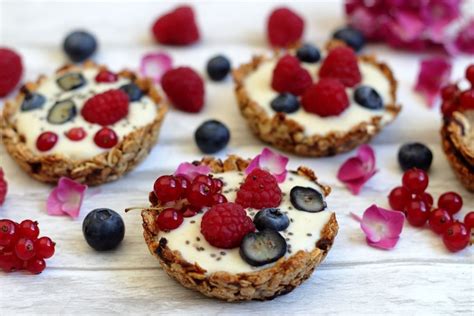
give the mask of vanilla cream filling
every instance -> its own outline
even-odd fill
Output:
[[[376,110],[371,110],[358,105],[353,98],[353,88],[346,88],[350,101],[349,107],[342,113],[338,116],[325,117],[321,117],[315,114],[306,112],[302,107],[296,112],[290,114],[286,113],[287,118],[291,119],[297,122],[304,128],[304,132],[306,136],[319,135],[325,135],[331,132],[346,132],[357,125],[363,122],[369,122],[375,117],[381,117],[383,125],[389,122],[393,119],[393,115],[384,109]],[[276,112],[271,107],[271,101],[279,95],[278,91],[273,90],[271,85],[273,73],[277,60],[273,59],[262,62],[255,71],[250,74],[244,81],[244,86],[250,98],[263,108],[271,118]],[[390,93],[390,83],[382,71],[373,65],[363,61],[359,61],[359,67],[362,78],[361,84],[370,86],[376,90],[382,98],[385,105],[394,103]],[[303,67],[308,70],[315,82],[317,79],[317,75],[320,62],[318,63],[302,63]]]
[[[109,150],[98,147],[93,140],[95,134],[102,126],[85,121],[80,113],[83,106],[88,99],[93,96],[111,89],[116,89],[123,85],[132,82],[128,79],[120,77],[118,81],[113,83],[96,83],[94,78],[97,74],[98,69],[86,69],[81,72],[87,83],[80,88],[70,91],[63,91],[55,81],[62,75],[52,76],[43,81],[35,92],[41,94],[47,99],[42,108],[24,112],[19,108],[13,119],[19,133],[24,135],[28,148],[37,155],[58,154],[73,160],[79,160],[91,158]],[[120,141],[128,134],[152,122],[157,114],[155,102],[149,97],[145,95],[139,101],[130,102],[128,116],[108,127],[113,129],[118,136]],[[74,119],[63,124],[57,125],[50,124],[47,120],[48,113],[57,101],[71,99],[76,105],[77,114]],[[52,131],[58,135],[58,141],[52,149],[46,152],[40,152],[36,146],[37,137],[44,131]],[[82,127],[88,135],[80,141],[71,141],[64,134],[73,127]]]
[[[167,232],[160,232],[156,238],[166,238],[168,247],[173,251],[179,251],[186,261],[197,264],[209,273],[224,271],[231,273],[239,273],[250,272],[268,268],[271,264],[259,267],[251,266],[242,259],[239,253],[239,248],[229,249],[220,249],[209,244],[201,233],[200,228],[203,212],[191,218],[185,218],[181,226],[174,230]],[[321,187],[304,177],[292,173],[288,173],[286,180],[278,185],[284,193],[279,209],[283,212],[287,212],[291,225],[284,231],[280,232],[287,241],[288,249],[286,258],[301,250],[306,251],[312,251],[321,236],[321,231],[328,222],[332,213],[326,210],[318,213],[311,213],[298,210],[293,207],[290,201],[289,192],[295,186],[311,187],[321,192]],[[214,175],[224,181],[223,193],[230,203],[235,201],[237,191],[246,176],[242,173],[234,171]],[[253,218],[257,210],[247,209],[248,215]]]

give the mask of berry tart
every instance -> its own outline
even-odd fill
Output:
[[[5,103],[0,123],[0,131],[7,151],[27,173],[37,180],[49,183],[56,183],[59,178],[64,176],[89,185],[96,185],[117,179],[143,160],[156,142],[161,124],[167,110],[167,105],[163,103],[159,94],[152,84],[151,80],[139,78],[132,72],[128,71],[113,73],[105,67],[86,61],[82,66],[68,65],[60,69],[51,77],[42,76],[35,82],[24,85],[15,99]]]
[[[465,187],[470,191],[474,191],[474,64],[468,67],[466,71],[466,77],[469,81],[470,87],[463,90],[460,87],[464,82],[457,84],[450,84],[443,88],[441,94],[443,100],[441,108],[443,116],[443,124],[441,130],[442,146],[450,164],[455,173]]]
[[[396,95],[397,83],[390,69],[386,64],[379,62],[372,56],[357,56],[352,49],[337,41],[329,43],[327,55],[322,57],[318,48],[308,44],[302,46],[295,51],[291,51],[269,58],[262,56],[254,57],[252,61],[239,67],[234,73],[236,95],[241,113],[248,122],[253,132],[262,140],[286,151],[305,156],[328,156],[348,151],[368,141],[386,125],[395,119],[401,109],[396,103]]]
[[[187,288],[198,291],[207,296],[229,301],[268,300],[291,291],[307,279],[327,255],[334,241],[338,228],[335,214],[327,209],[325,199],[330,191],[329,187],[319,184],[314,172],[303,166],[293,172],[273,174],[262,166],[235,156],[231,156],[224,161],[207,158],[189,165],[194,171],[183,175],[181,165],[175,174],[158,178],[150,195],[151,208],[142,211],[144,236],[151,253],[156,256],[165,272]]]

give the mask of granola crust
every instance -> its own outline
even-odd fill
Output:
[[[262,56],[256,56],[250,63],[244,64],[232,72],[235,84],[235,91],[239,107],[242,115],[247,121],[253,133],[263,141],[285,151],[304,156],[311,156],[315,157],[330,156],[349,151],[364,143],[368,142],[381,131],[385,124],[380,116],[373,117],[371,122],[363,122],[353,127],[347,132],[332,132],[325,135],[305,135],[303,126],[294,120],[286,117],[285,113],[275,113],[271,118],[258,103],[251,99],[244,85],[245,78],[258,68],[260,64],[268,59]],[[397,83],[389,67],[384,63],[378,62],[374,56],[359,56],[360,61],[372,64],[382,72],[390,82],[392,100],[386,105],[385,110],[391,114],[391,120],[395,119],[402,107],[396,104],[396,97]]]
[[[2,115],[0,115],[0,134],[7,150],[11,156],[30,176],[39,181],[54,184],[62,177],[68,177],[76,181],[90,185],[97,185],[116,180],[139,164],[149,153],[157,140],[160,128],[168,107],[163,101],[158,91],[154,88],[151,80],[139,78],[131,71],[125,70],[118,73],[119,76],[131,79],[153,100],[156,106],[156,119],[149,124],[126,135],[123,140],[110,150],[86,160],[75,160],[56,154],[43,156],[34,154],[26,145],[24,136],[19,133],[12,121],[12,117],[17,111],[27,92],[36,90],[40,83],[47,78],[41,75],[36,82],[30,82],[25,84],[15,99],[5,103]],[[81,69],[77,66],[67,65],[57,70],[58,75],[74,69]],[[86,61],[82,67],[87,68],[107,69],[106,67],[97,65],[90,61]]]
[[[321,232],[321,237],[311,252],[299,251],[295,254],[287,258],[282,258],[269,268],[254,272],[233,274],[226,272],[217,272],[209,274],[196,263],[189,263],[181,255],[179,251],[174,251],[168,248],[166,238],[156,239],[158,232],[155,224],[155,218],[158,212],[155,208],[142,211],[144,237],[152,255],[158,258],[160,264],[165,272],[187,288],[198,291],[206,296],[229,301],[264,300],[270,300],[276,297],[290,292],[304,281],[309,278],[314,270],[324,259],[330,250],[338,230],[338,225],[334,213]],[[194,164],[204,164],[210,166],[213,172],[217,173],[235,170],[243,171],[250,162],[235,156],[231,156],[224,161],[211,158],[206,158]],[[296,173],[306,177],[317,183],[317,179],[312,170],[301,166]],[[321,185],[326,197],[330,192],[330,187]],[[150,194],[150,200],[155,207],[157,200],[153,198],[154,194]]]

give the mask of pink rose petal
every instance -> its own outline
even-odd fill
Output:
[[[245,171],[246,175],[247,174],[251,173],[253,169],[260,168],[266,170],[272,174],[276,179],[278,183],[283,183],[287,175],[287,171],[286,167],[288,163],[288,157],[275,153],[268,148],[264,148],[260,154],[254,157]]]
[[[191,181],[197,176],[203,174],[207,175],[211,172],[211,168],[205,165],[199,165],[197,166],[191,163],[181,163],[178,167],[174,174],[175,175],[182,175],[186,177]]]
[[[140,73],[145,77],[151,78],[156,84],[160,83],[161,78],[165,72],[172,68],[172,60],[171,56],[165,53],[150,53],[143,56],[141,60],[140,67]]]
[[[468,54],[474,55],[474,18],[473,18],[459,31],[454,42],[454,45],[458,52],[459,51]]]
[[[74,218],[78,217],[83,200],[84,194],[87,188],[87,186],[74,181],[68,178],[62,177],[58,182],[57,187],[53,189],[48,198],[46,207],[47,209],[47,214],[55,216],[68,215]]]
[[[415,90],[422,94],[425,98],[429,107],[433,106],[436,99],[442,86],[444,86],[449,80],[450,75],[452,66],[450,62],[443,58],[437,57],[426,59],[421,62],[420,70],[415,88]]]
[[[355,195],[359,194],[364,184],[377,173],[374,150],[368,145],[363,145],[359,147],[356,157],[351,157],[342,164],[338,171],[337,178],[346,185],[347,188]]]

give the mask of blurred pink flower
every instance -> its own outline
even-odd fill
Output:
[[[425,98],[429,107],[433,106],[441,88],[448,82],[451,72],[452,67],[450,62],[443,58],[437,57],[422,60],[415,89],[418,92],[422,94]]]
[[[355,195],[359,194],[364,184],[377,172],[375,155],[373,149],[368,145],[363,145],[359,147],[356,157],[351,157],[342,164],[338,172],[337,177],[340,181],[344,183],[349,190]]]
[[[276,179],[278,183],[283,183],[287,175],[287,171],[286,167],[289,159],[286,156],[280,155],[274,152],[267,148],[264,148],[262,152],[253,159],[245,171],[247,175],[254,169],[258,168],[266,170],[272,174]]]
[[[58,216],[67,215],[73,218],[77,218],[79,214],[83,199],[85,191],[87,190],[87,185],[83,185],[68,178],[62,177],[58,182],[57,187],[53,189],[49,196],[47,200],[47,212],[49,215]]]
[[[211,171],[210,167],[209,167],[205,165],[193,165],[195,164],[185,162],[180,164],[174,174],[175,175],[182,175],[186,177],[191,181],[197,176],[201,174],[208,175]]]
[[[150,78],[156,83],[160,83],[161,78],[165,72],[172,68],[172,60],[171,56],[165,53],[157,52],[159,53],[150,53],[143,56],[140,63],[140,72],[142,76]]]

